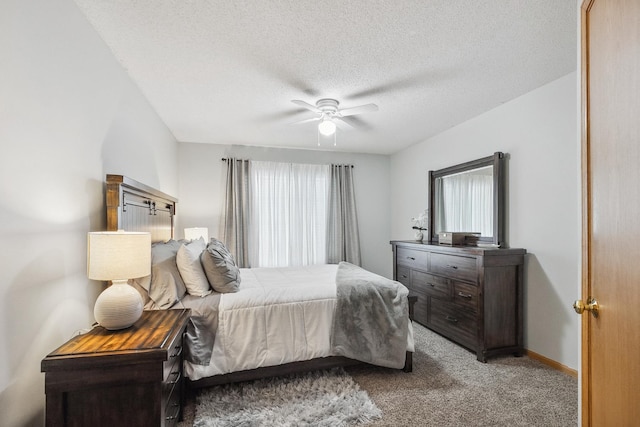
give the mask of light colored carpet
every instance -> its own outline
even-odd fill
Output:
[[[382,413],[369,398],[342,368],[254,381],[242,384],[213,387],[198,393],[193,425],[198,427],[229,426],[323,426],[327,427],[342,426],[349,426],[367,422],[380,417]]]
[[[383,418],[366,426],[435,426],[439,427],[478,426],[530,426],[561,427],[578,425],[578,388],[577,379],[527,357],[516,357],[508,356],[489,359],[488,363],[477,362],[475,355],[425,328],[414,323],[415,338],[417,351],[414,355],[414,372],[406,373],[375,367],[357,367],[346,369],[369,395],[383,412]]]
[[[369,423],[366,427],[393,426],[436,426],[440,427],[459,426],[533,426],[555,427],[578,426],[578,387],[576,379],[527,357],[516,358],[510,356],[490,359],[486,364],[477,361],[474,354],[419,325],[414,323],[416,350],[414,354],[414,369],[412,373],[363,365],[346,369],[351,376],[370,397],[382,411],[382,418]],[[193,425],[195,403],[191,399],[185,407],[185,420],[180,425],[185,427]]]

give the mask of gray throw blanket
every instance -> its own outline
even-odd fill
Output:
[[[336,278],[337,295],[336,310],[332,327],[331,344],[333,354],[343,356],[364,362],[391,368],[402,368],[405,363],[409,317],[408,312],[408,289],[400,283],[383,277],[346,262],[341,262],[338,267]]]
[[[185,295],[181,302],[182,306],[191,309],[191,317],[186,329],[185,338],[185,347],[187,351],[184,358],[191,363],[208,366],[210,362],[215,338],[218,325],[218,308],[220,300],[220,293],[213,293],[203,297]]]

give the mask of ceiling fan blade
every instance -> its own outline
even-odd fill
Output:
[[[264,122],[264,123],[276,121],[280,121],[284,119],[288,119],[290,120],[295,116],[304,113],[306,114],[308,110],[304,109],[297,109],[289,111],[275,112],[263,115],[255,118],[255,121],[260,123]]]
[[[419,87],[431,86],[445,79],[449,79],[456,74],[456,71],[449,69],[430,69],[420,71],[414,74],[402,77],[365,89],[346,95],[344,99],[354,100],[358,98],[377,95],[385,92],[402,90]]]
[[[291,124],[299,124],[306,123],[310,122],[317,121],[321,120],[321,117],[314,117],[316,118],[312,118],[299,121],[294,122]]]
[[[367,130],[371,129],[371,126],[361,118],[352,116],[343,117],[339,117],[335,116],[336,122],[342,122],[352,128],[363,130]]]
[[[348,108],[339,110],[339,114],[342,116],[349,116],[363,113],[370,112],[378,111],[379,107],[375,104],[371,103],[372,104],[367,104],[355,107]]]
[[[308,109],[314,112],[318,113],[322,113],[322,111],[315,106],[308,103],[304,101],[300,100],[292,100],[291,102]]]
[[[341,117],[335,116],[333,119],[334,123],[336,124],[337,128],[343,131],[347,130],[351,130],[355,127],[353,125],[345,120]]]

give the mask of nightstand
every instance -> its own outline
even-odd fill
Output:
[[[140,319],[130,328],[112,332],[97,326],[87,333],[73,338],[41,360],[41,371],[45,372],[46,426],[174,426],[180,417],[184,400],[184,381],[182,373],[183,347],[183,337],[190,314],[190,309],[172,310],[144,311]]]

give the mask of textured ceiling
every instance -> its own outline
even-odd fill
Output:
[[[317,149],[316,123],[290,124],[311,117],[315,114],[290,102],[295,98],[313,104],[320,98],[336,98],[344,108],[375,102],[380,111],[353,116],[356,129],[337,130],[337,146],[323,140],[320,148],[354,152],[389,154],[426,139],[538,87],[576,70],[576,32],[577,6],[575,0],[430,0],[402,1],[356,0],[346,1],[270,0],[239,1],[195,0],[75,0],[78,5],[179,141]]]

